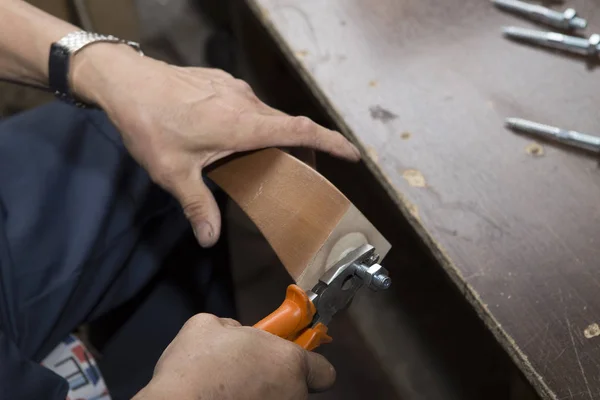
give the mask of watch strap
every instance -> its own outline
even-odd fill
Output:
[[[75,98],[72,93],[69,83],[70,67],[71,59],[74,55],[85,47],[94,43],[105,42],[128,45],[143,55],[139,44],[134,42],[123,40],[110,35],[104,35],[82,31],[77,31],[68,34],[58,41],[51,45],[50,50],[48,65],[49,86],[57,98],[68,103],[73,104],[79,107],[88,107],[89,105]]]
[[[49,86],[56,96],[62,100],[66,100],[67,98],[72,97],[68,81],[69,81],[70,59],[70,54],[66,48],[56,43],[52,43],[50,50],[48,75],[49,73]]]

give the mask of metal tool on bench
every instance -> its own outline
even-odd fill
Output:
[[[577,16],[577,12],[573,9],[569,8],[562,12],[556,11],[546,7],[517,0],[491,0],[497,7],[520,14],[554,27],[562,29],[585,29],[587,26],[587,20]]]
[[[503,32],[508,38],[526,41],[543,46],[559,49],[583,55],[593,56],[600,53],[600,34],[592,34],[589,39],[552,32],[539,31],[530,29],[515,27],[504,27]]]
[[[285,299],[280,308],[253,326],[294,342],[308,350],[312,350],[322,344],[331,342],[332,338],[327,334],[328,325],[337,313],[347,308],[358,291],[363,287],[367,287],[373,290],[382,290],[390,288],[391,280],[387,270],[377,263],[379,258],[373,246],[366,244],[350,252],[322,275],[319,281],[312,289],[305,292],[299,286],[292,284],[287,289]]]
[[[537,135],[543,137],[550,138],[566,144],[593,151],[600,152],[600,137],[574,131],[566,130],[560,128],[518,118],[507,118],[506,123],[509,128],[520,131]]]

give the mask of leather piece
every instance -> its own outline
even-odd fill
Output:
[[[304,290],[312,289],[320,276],[348,250],[352,250],[363,243],[352,240],[355,233],[375,248],[382,259],[392,247],[377,230],[343,194],[324,177],[307,165],[279,149],[266,149],[231,159],[210,171],[207,176],[223,189],[245,212],[263,234],[296,284]]]

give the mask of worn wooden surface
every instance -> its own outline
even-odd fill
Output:
[[[541,152],[533,153],[530,138],[514,135],[503,128],[503,117],[516,116],[592,133],[600,133],[600,72],[583,59],[509,42],[500,35],[502,25],[536,26],[497,10],[484,0],[328,0],[247,0],[339,127],[363,149],[368,165],[487,324],[543,397],[559,399],[600,399],[600,327],[600,269],[600,170],[597,158],[542,142]],[[580,0],[567,2],[590,20],[589,32],[600,31],[600,0]]]

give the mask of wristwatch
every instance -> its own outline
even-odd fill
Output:
[[[85,47],[95,43],[106,42],[120,44],[126,44],[130,46],[143,56],[143,53],[139,44],[135,42],[125,40],[109,35],[104,35],[83,31],[77,31],[68,34],[56,42],[51,45],[49,57],[49,87],[59,99],[68,103],[84,108],[90,106],[74,97],[70,89],[69,82],[69,74],[71,58],[78,52]]]

